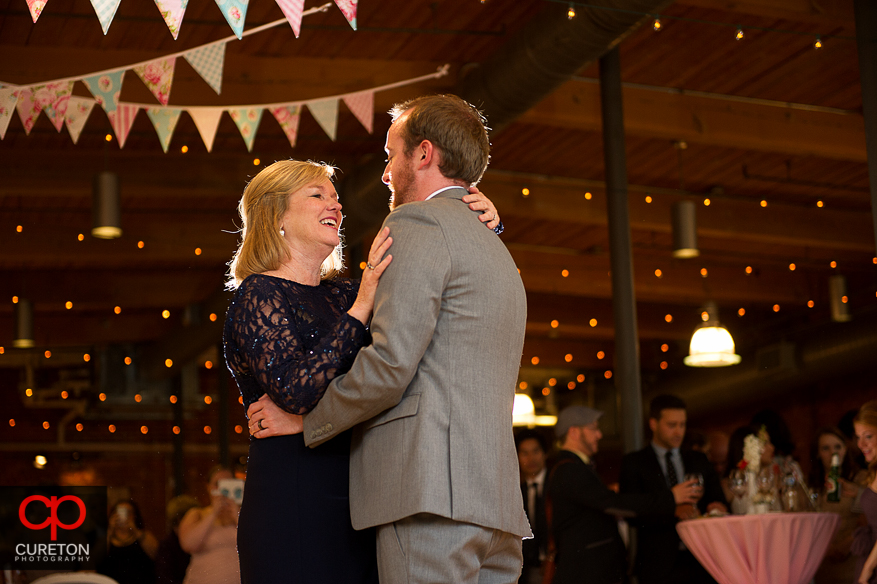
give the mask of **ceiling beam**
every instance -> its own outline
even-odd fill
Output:
[[[853,2],[849,0],[834,0],[827,2],[817,2],[813,0],[675,0],[677,5],[690,6],[733,13],[818,23],[847,26],[854,27],[853,16]]]

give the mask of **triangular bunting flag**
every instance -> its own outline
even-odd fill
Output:
[[[42,86],[34,87],[34,99],[53,124],[59,133],[64,124],[67,109],[73,87],[73,81],[68,82],[52,83]]]
[[[186,10],[188,0],[154,0],[175,41],[178,36],[180,27]]]
[[[0,89],[0,140],[4,139],[6,131],[11,120],[12,112],[15,108],[18,100],[19,92],[17,88]]]
[[[271,112],[278,122],[289,140],[291,147],[295,147],[300,117],[300,106],[294,105],[289,106],[283,106],[272,109]]]
[[[217,94],[220,94],[222,81],[225,51],[225,43],[217,43],[185,53],[184,57],[209,85],[214,89]]]
[[[195,124],[198,129],[207,150],[209,152],[211,151],[221,116],[224,110],[221,108],[200,107],[202,108],[189,108],[188,111]]]
[[[65,119],[66,126],[74,144],[76,144],[87,119],[96,102],[94,99],[75,96],[71,96],[67,107]]]
[[[33,94],[32,88],[21,88],[18,93],[18,98],[16,108],[27,135],[32,129],[41,111],[41,109]]]
[[[33,23],[36,23],[39,17],[47,2],[47,0],[27,0],[27,4],[32,17]]]
[[[237,126],[246,144],[248,151],[252,152],[253,144],[257,129],[263,113],[263,108],[246,108],[244,109],[229,110],[230,115]]]
[[[114,17],[120,3],[120,0],[90,0],[99,19],[104,35],[106,35]]]
[[[117,109],[113,112],[108,112],[108,117],[114,130],[120,149],[124,147],[128,135],[135,118],[139,110],[139,106],[131,104],[124,103],[119,105]]]
[[[248,5],[248,0],[215,0],[226,19],[228,23],[239,40],[241,39]]]
[[[336,139],[338,108],[339,99],[333,98],[310,103],[307,103],[308,108],[316,120],[329,137],[334,141]]]
[[[339,9],[340,9],[351,26],[355,31],[357,28],[357,20],[356,22],[358,0],[334,0]]]
[[[303,15],[303,10],[304,0],[275,0],[291,26],[296,38],[300,36],[301,23]]]
[[[182,109],[166,108],[151,108],[147,110],[147,114],[154,126],[157,133],[164,152],[167,153],[174,130],[180,116]]]
[[[345,103],[353,114],[362,124],[370,134],[373,132],[374,110],[374,91],[364,91],[343,98]]]
[[[107,113],[113,112],[117,107],[125,70],[123,69],[111,73],[84,78],[82,80],[94,97],[97,103],[101,105]]]
[[[158,101],[163,105],[167,105],[175,68],[175,57],[169,57],[155,60],[133,68],[136,73],[155,96]]]

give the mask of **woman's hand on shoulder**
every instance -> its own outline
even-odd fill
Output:
[[[478,219],[486,224],[488,228],[494,229],[500,224],[500,220],[498,216],[498,211],[492,201],[483,194],[475,185],[468,188],[469,194],[462,198],[463,202],[468,203],[470,209],[474,211],[482,211]]]
[[[300,434],[303,430],[303,423],[302,416],[288,413],[275,404],[268,395],[264,394],[260,399],[250,405],[247,411],[247,415],[249,419],[249,431],[252,436],[259,439],[275,436]]]
[[[367,258],[366,268],[363,273],[358,294],[353,306],[348,310],[348,314],[365,325],[371,317],[374,305],[374,298],[376,289],[381,276],[392,260],[392,255],[387,254],[393,240],[388,227],[384,227],[375,238],[373,242]]]

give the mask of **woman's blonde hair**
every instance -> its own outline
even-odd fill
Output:
[[[278,269],[282,263],[290,258],[289,250],[280,233],[280,223],[288,208],[289,194],[306,187],[333,178],[335,169],[332,165],[310,161],[285,160],[276,162],[259,172],[249,183],[245,189],[238,208],[241,219],[241,242],[230,264],[227,287],[235,290],[248,276]],[[321,267],[321,279],[328,279],[337,275],[343,268],[342,247],[340,243],[324,261]]]
[[[870,427],[877,433],[877,400],[872,400],[863,405],[854,419],[854,423],[859,423]],[[877,457],[868,464],[867,470],[868,474],[867,483],[872,483],[877,475]]]

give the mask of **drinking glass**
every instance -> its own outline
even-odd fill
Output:
[[[737,468],[731,471],[729,478],[729,488],[736,498],[741,499],[746,496],[748,492],[747,475],[745,470]]]
[[[704,482],[703,474],[695,472],[690,473],[686,473],[684,476],[684,481],[686,482],[691,480],[695,481],[693,485],[695,488],[695,495],[698,501],[703,496]]]

